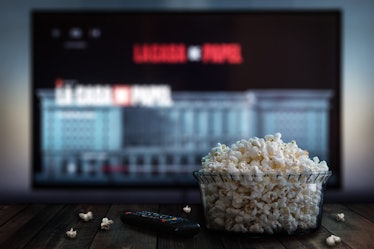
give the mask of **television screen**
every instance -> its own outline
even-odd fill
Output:
[[[59,11],[37,10],[32,12],[32,135],[33,161],[32,175],[34,187],[80,187],[191,186],[196,184],[191,172],[201,167],[201,160],[218,142],[230,145],[238,140],[280,132],[285,143],[293,140],[310,154],[328,162],[333,174],[329,182],[330,186],[339,186],[340,162],[340,11],[120,11]]]

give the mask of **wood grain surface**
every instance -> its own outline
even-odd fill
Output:
[[[308,235],[251,237],[236,234],[220,233],[207,230],[204,225],[203,211],[201,205],[191,205],[192,209],[191,213],[187,214],[183,212],[183,205],[169,204],[69,204],[51,205],[43,204],[21,205],[0,205],[0,248],[78,248],[101,249],[107,248],[120,249],[174,249],[192,248],[216,249],[225,248],[229,249],[242,248],[329,248],[324,240],[332,234],[342,237],[342,243],[333,248],[374,248],[374,204],[352,204],[325,204],[321,226],[318,231]],[[171,215],[180,216],[197,221],[201,224],[202,228],[198,234],[191,238],[180,238],[173,236],[160,234],[156,231],[142,229],[121,223],[120,214],[127,210],[147,210]],[[109,230],[101,230],[100,224],[103,217],[107,217],[114,221]],[[78,213],[93,211],[93,219],[87,222],[79,218]],[[64,232],[74,227],[78,234],[75,239],[69,239]],[[336,222],[335,217],[336,213],[345,213],[345,222]]]

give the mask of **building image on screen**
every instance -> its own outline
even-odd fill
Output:
[[[230,145],[238,140],[280,132],[285,143],[295,139],[299,146],[308,150],[310,155],[327,161],[331,169],[336,172],[328,184],[339,186],[339,159],[340,93],[340,12],[236,12],[91,12],[47,11],[43,10],[32,13],[32,37],[33,161],[33,187],[104,187],[159,186],[192,186],[196,184],[191,173],[201,167],[201,160],[218,142]]]

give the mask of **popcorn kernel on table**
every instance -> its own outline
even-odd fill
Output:
[[[335,246],[341,242],[341,238],[337,236],[333,235],[332,235],[327,238],[326,239],[326,244],[329,246]]]
[[[77,232],[75,229],[74,231],[72,227],[69,231],[66,231],[66,233],[67,237],[72,238],[76,238],[77,234]]]
[[[88,221],[92,219],[93,217],[93,215],[91,211],[90,211],[86,213],[79,213],[79,217],[85,221],[87,222]]]
[[[345,213],[340,213],[336,214],[336,220],[339,221],[344,222],[345,221],[344,214]]]
[[[105,230],[109,230],[110,229],[110,225],[114,223],[113,220],[111,220],[105,217],[105,218],[102,219],[101,225],[101,229]]]
[[[183,211],[186,213],[190,213],[191,211],[191,206],[190,208],[187,204],[184,208],[183,206]]]

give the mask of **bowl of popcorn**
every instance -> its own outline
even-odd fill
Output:
[[[253,138],[238,141],[230,147],[219,143],[207,155],[202,158],[202,168],[192,173],[199,183],[206,227],[211,230],[226,231],[258,235],[263,234],[304,234],[312,232],[318,229],[321,223],[324,191],[326,183],[331,174],[326,161],[320,161],[318,157],[310,158],[308,152],[298,147],[295,141],[284,143],[279,132],[273,135],[268,135],[263,138]]]

